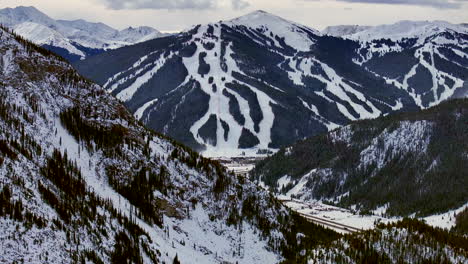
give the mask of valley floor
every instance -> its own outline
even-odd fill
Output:
[[[303,201],[291,198],[292,191],[285,195],[278,195],[277,197],[287,207],[297,212],[311,221],[343,234],[348,233],[352,233],[356,231],[374,229],[377,224],[382,223],[393,223],[403,219],[400,217],[385,217],[386,208],[382,207],[372,212],[372,215],[361,215],[351,210],[326,204],[320,201]],[[255,163],[264,157],[239,157],[231,158],[225,157],[215,158],[230,171],[232,171],[237,175],[246,175],[255,168]],[[442,214],[425,217],[421,219],[431,226],[438,227],[446,229],[450,229],[455,226],[455,215],[464,210],[468,205],[468,203],[459,208]],[[260,182],[259,184],[265,189],[265,185]]]
[[[319,201],[307,202],[297,200],[283,195],[277,196],[285,205],[313,222],[334,230],[340,233],[351,233],[355,231],[374,229],[377,224],[382,223],[393,223],[403,219],[400,217],[393,217],[391,218],[382,216],[383,209],[374,211],[372,215],[360,215],[355,213],[351,210],[346,209],[325,204]],[[421,219],[431,226],[449,229],[455,226],[455,215],[464,210],[468,205],[468,203],[462,207],[443,214],[426,217]]]
[[[224,157],[214,158],[219,162],[230,171],[234,172],[237,175],[244,175],[248,174],[251,170],[253,170],[255,166],[255,163],[260,160],[264,158],[262,157],[239,157],[231,158]]]

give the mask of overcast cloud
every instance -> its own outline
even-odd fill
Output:
[[[232,0],[232,7],[236,10],[242,10],[250,6],[250,3],[246,1],[242,0]]]
[[[118,10],[123,9],[166,9],[170,10],[177,9],[215,9],[220,7],[222,2],[230,1],[233,9],[238,10],[244,9],[250,6],[250,3],[245,0],[98,0],[102,2],[109,8]],[[461,8],[462,4],[468,2],[468,0],[308,0],[311,1],[333,1],[353,3],[379,4],[402,5],[426,6],[430,7],[448,9],[456,9]],[[299,2],[304,0],[295,0]],[[254,0],[249,1],[258,2]],[[288,2],[283,0],[281,1]]]
[[[124,9],[166,9],[170,10],[179,9],[212,9],[219,8],[224,1],[222,0],[100,0],[109,8],[117,10]],[[248,7],[249,3],[243,0],[230,0],[233,9],[240,10]]]
[[[441,8],[456,9],[461,8],[463,2],[467,2],[468,0],[336,0],[338,1],[354,3],[358,3],[381,4],[404,5],[428,6],[437,8]]]

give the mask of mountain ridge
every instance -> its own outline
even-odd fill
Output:
[[[259,188],[247,179],[230,174],[219,163],[202,157],[197,153],[171,139],[145,128],[115,99],[98,86],[82,77],[62,58],[17,36],[2,28],[0,32],[0,77],[1,81],[0,114],[0,220],[2,244],[0,262],[19,262],[19,256],[31,263],[64,263],[78,261],[90,261],[100,263],[132,262],[143,263],[168,263],[178,258],[182,263],[216,263],[233,260],[242,263],[262,262],[275,263],[285,260],[296,262],[307,257],[295,254],[297,247],[305,248],[324,239],[336,237],[335,233],[306,222],[297,215],[292,213],[267,192]],[[298,232],[302,233],[302,242],[296,242]]]
[[[326,259],[338,262],[380,262],[398,263],[402,253],[402,241],[412,241],[404,244],[404,258],[410,262],[467,262],[466,236],[430,227],[417,221],[409,220],[386,226],[380,226],[375,230],[344,237],[309,222],[286,208],[271,194],[244,177],[230,174],[217,162],[205,158],[175,141],[144,127],[120,102],[99,86],[82,77],[62,58],[2,28],[0,34],[0,216],[1,262],[56,263],[207,263],[302,263]],[[151,45],[163,45],[156,39]]]
[[[15,8],[7,8],[0,10],[0,23],[17,31],[17,33],[39,45],[50,47],[54,51],[71,61],[83,59],[87,56],[92,56],[98,52],[103,52],[108,49],[114,49],[122,46],[129,45],[150,39],[165,36],[161,32],[149,27],[138,27],[135,29],[130,27],[122,30],[117,30],[101,22],[94,23],[80,19],[71,21],[65,20],[54,20],[43,13],[33,6],[28,7],[20,6]],[[42,34],[38,34],[37,29],[41,27],[47,28],[47,31],[41,30]]]
[[[385,213],[389,216],[427,216],[447,212],[467,205],[467,191],[459,186],[466,186],[467,177],[463,175],[467,157],[467,146],[463,139],[464,130],[467,132],[468,98],[449,100],[426,110],[401,113],[371,120],[356,121],[346,126],[337,129],[327,134],[305,139],[283,149],[271,157],[259,162],[252,173],[252,177],[261,182],[276,192],[305,201],[317,199],[324,200],[363,212],[371,212],[379,208],[385,208]]]
[[[160,132],[172,136],[208,156],[246,156],[264,155],[303,138],[325,132],[357,119],[374,118],[396,112],[427,108],[448,99],[459,92],[468,76],[468,62],[466,52],[462,47],[468,42],[468,33],[452,31],[439,32],[427,38],[407,38],[396,41],[381,39],[364,42],[324,35],[314,30],[261,11],[256,11],[240,18],[227,21],[196,26],[179,34],[119,49],[75,63],[75,67],[85,76],[99,83],[121,100],[147,125]]]
[[[368,42],[377,39],[383,39],[400,40],[404,38],[426,38],[434,34],[442,32],[446,30],[454,30],[454,31],[467,33],[468,31],[460,24],[453,24],[449,22],[440,20],[430,21],[420,21],[402,20],[391,24],[385,24],[373,26],[348,25],[330,26],[323,30],[322,33],[334,36],[347,38],[364,42]]]

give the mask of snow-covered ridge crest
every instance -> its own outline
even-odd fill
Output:
[[[72,66],[54,55],[2,30],[0,34],[0,79],[3,85],[0,90],[0,192],[2,198],[0,208],[4,208],[4,189],[9,188],[8,202],[21,202],[21,212],[30,213],[40,220],[33,223],[27,219],[15,219],[5,214],[0,215],[0,235],[2,242],[0,263],[13,263],[24,257],[30,263],[44,263],[45,255],[49,263],[70,263],[72,252],[80,256],[92,251],[103,263],[112,263],[119,246],[119,237],[131,237],[134,242],[123,245],[126,249],[133,247],[141,263],[171,263],[176,255],[182,263],[202,263],[213,264],[231,261],[242,263],[277,263],[284,260],[276,245],[289,245],[277,219],[289,219],[289,212],[265,191],[261,190],[247,179],[240,179],[227,172],[219,165],[178,144],[141,126],[119,102],[100,87],[78,76]],[[78,198],[67,196],[66,188],[47,172],[52,160],[59,163],[68,159],[71,172],[59,173],[63,178],[79,180],[84,194]],[[109,128],[117,128],[123,135],[116,144],[107,147],[96,137],[89,141],[78,136],[71,126],[72,119],[79,120],[80,135],[94,129],[109,132]],[[165,187],[150,187],[144,196],[137,192],[137,199],[123,190],[137,185],[143,188],[153,179]],[[241,215],[244,198],[254,200],[249,211],[251,222]],[[258,227],[255,212],[261,210],[259,217],[272,228],[266,233]],[[187,163],[187,157],[207,170],[201,170]],[[226,224],[229,214],[240,220]],[[69,209],[75,202],[79,199],[80,209]],[[72,118],[63,119],[66,113],[74,113]],[[142,202],[150,206],[145,211],[141,206]],[[227,178],[218,181],[222,172]],[[148,218],[148,210],[156,213]],[[21,230],[22,236],[12,235]],[[67,239],[70,232],[75,239]],[[143,181],[136,185],[137,177]],[[14,126],[21,127],[21,134]],[[75,224],[84,220],[87,224]],[[62,208],[56,204],[67,204]],[[42,243],[32,243],[36,239]],[[112,137],[112,132],[105,135]]]
[[[298,140],[332,130],[353,120],[383,116],[396,112],[429,107],[448,99],[461,89],[465,76],[466,61],[464,49],[456,44],[466,42],[464,35],[444,32],[433,35],[425,43],[428,47],[415,54],[411,49],[418,47],[414,39],[397,42],[381,39],[370,42],[351,41],[321,35],[315,30],[262,11],[256,11],[233,20],[201,25],[163,40],[142,44],[149,50],[143,52],[137,47],[116,51],[120,58],[131,58],[121,67],[116,67],[111,72],[96,70],[96,64],[101,69],[108,69],[110,65],[119,65],[123,61],[99,55],[77,64],[77,68],[86,76],[104,85],[107,90],[125,101],[126,105],[144,122],[160,133],[172,135],[182,142],[210,156],[262,155],[269,151],[275,151]],[[439,58],[449,65],[455,64],[461,70],[452,72],[438,61]],[[419,60],[421,67],[416,71],[393,65],[414,65]]]
[[[334,36],[337,37],[341,37],[355,34],[359,32],[367,30],[371,28],[370,26],[350,25],[338,25],[336,26],[329,26],[327,27],[323,30],[320,32],[324,35]]]
[[[145,41],[165,35],[151,27],[139,27],[135,28],[131,27],[123,30],[117,30],[105,24],[89,22],[82,19],[70,21],[66,20],[54,20],[34,7],[25,7],[21,6],[14,8],[6,8],[0,10],[0,23],[15,30],[17,34],[39,45],[48,45],[66,50],[70,53],[85,58],[86,54],[76,46],[79,45],[88,49],[113,49]]]
[[[394,41],[398,41],[407,38],[416,38],[422,41],[431,36],[442,32],[451,31],[468,34],[468,28],[458,24],[454,24],[444,21],[415,21],[403,20],[405,21],[400,21],[393,24],[387,24],[363,28],[359,28],[356,30],[342,33],[342,37],[365,42],[381,39],[390,39]]]
[[[85,54],[74,46],[73,45],[70,40],[58,32],[46,26],[32,22],[25,22],[15,26],[14,29],[15,33],[39,45],[49,45],[65,49],[69,51],[74,54],[81,56],[85,56]]]
[[[269,13],[262,10],[257,10],[246,15],[224,22],[226,25],[240,25],[264,31],[265,35],[276,34],[283,38],[288,45],[301,51],[309,51],[314,42],[310,37],[310,33],[318,36],[322,34],[314,29],[304,26]]]

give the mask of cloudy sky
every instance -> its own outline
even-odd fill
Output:
[[[34,6],[55,19],[77,19],[81,18],[95,22],[103,22],[118,29],[130,26],[148,25],[160,30],[169,32],[183,30],[193,25],[230,19],[260,9],[306,25],[320,30],[329,25],[348,24],[374,25],[391,23],[401,20],[444,20],[456,23],[468,23],[468,0],[0,0],[0,8],[9,7],[14,7],[19,5]]]

